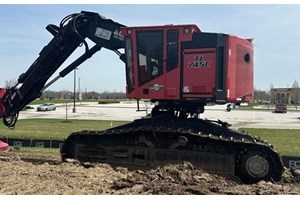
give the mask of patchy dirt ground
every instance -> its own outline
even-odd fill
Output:
[[[86,163],[82,164],[74,162],[60,162],[59,158],[31,158],[13,153],[7,153],[5,154],[0,154],[0,194],[74,194],[78,195],[85,194],[151,194],[300,194],[300,177],[295,177],[287,170],[284,175],[282,182],[276,183],[266,182],[262,181],[256,184],[250,185],[241,184],[236,181],[227,180],[219,176],[207,173],[199,169],[194,168],[190,163],[185,163],[178,165],[170,165],[149,170],[141,170],[129,171],[128,169],[119,167],[114,169],[110,166],[106,164],[95,164]]]

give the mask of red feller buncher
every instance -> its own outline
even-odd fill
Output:
[[[96,13],[82,11],[65,17],[58,26],[54,25],[49,25],[45,28],[53,35],[53,39],[43,48],[38,57],[26,72],[20,75],[17,83],[13,88],[0,88],[0,116],[6,126],[13,128],[17,121],[19,111],[32,101],[41,96],[42,92],[58,79],[65,76],[88,59],[102,48],[106,48],[115,52],[125,64],[126,72],[126,89],[127,97],[131,99],[149,99],[155,104],[150,117],[136,120],[128,124],[102,131],[83,131],[72,133],[65,141],[61,151],[61,159],[72,158],[82,161],[102,162],[117,166],[125,166],[133,168],[141,168],[187,161],[208,171],[219,174],[238,177],[244,182],[250,183],[262,180],[280,180],[284,169],[281,158],[271,145],[246,133],[234,130],[228,128],[228,123],[201,119],[199,115],[204,112],[204,108],[207,103],[223,104],[240,101],[250,101],[253,93],[253,45],[251,39],[243,39],[228,34],[203,32],[194,24],[136,27],[127,27],[104,17]],[[85,48],[85,53],[61,71],[57,77],[47,83],[48,80],[72,53],[82,44]],[[90,48],[86,40],[87,38],[94,42],[94,46]]]

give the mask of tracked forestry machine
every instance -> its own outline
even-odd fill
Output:
[[[83,161],[101,162],[108,163],[114,166],[125,166],[135,168],[142,168],[188,161],[208,171],[220,174],[239,177],[243,182],[251,183],[263,180],[270,180],[277,181],[281,179],[284,168],[280,157],[270,144],[243,132],[229,129],[226,122],[201,119],[200,114],[204,112],[205,104],[210,103],[222,104],[240,101],[250,101],[253,90],[253,47],[251,39],[243,39],[227,34],[202,32],[195,24],[136,27],[127,27],[95,13],[84,12],[72,14],[64,18],[59,25],[49,25],[45,28],[53,35],[53,39],[43,48],[38,57],[26,72],[20,75],[17,84],[13,87],[0,89],[0,115],[3,119],[3,123],[10,128],[14,127],[17,121],[19,111],[32,101],[40,96],[44,90],[60,78],[65,76],[93,55],[103,48],[114,51],[125,64],[126,72],[126,91],[128,99],[148,99],[156,105],[152,108],[151,116],[136,120],[128,124],[102,131],[83,131],[72,133],[65,141],[61,151],[62,159],[73,158]],[[74,51],[79,46],[85,47],[85,53],[61,71],[58,76],[48,82],[50,78],[64,62]],[[95,45],[90,48],[86,39],[91,40]]]

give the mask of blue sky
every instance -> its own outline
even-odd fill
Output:
[[[86,5],[82,4],[76,5],[20,5],[0,5],[0,85],[4,86],[5,81],[18,78],[21,73],[25,72],[36,58],[41,50],[52,38],[49,32],[45,30],[47,24],[57,24],[67,15],[85,10],[99,13],[104,16],[127,26],[178,24],[197,24],[203,32],[219,32],[232,34],[244,38],[254,38],[255,53],[254,57],[255,67],[254,84],[256,88],[264,90],[269,88],[271,83],[276,87],[285,87],[292,84],[296,79],[300,84],[300,30],[299,26],[300,16],[300,5],[134,5]],[[80,80],[82,90],[102,92],[103,91],[125,91],[125,72],[124,65],[113,52],[106,50],[101,50],[98,54],[80,66],[77,75]],[[48,89],[55,90],[73,90],[73,72],[71,74],[55,83]],[[79,48],[58,71],[55,75],[65,66],[84,52],[84,48]]]

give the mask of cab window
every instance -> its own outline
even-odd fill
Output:
[[[137,49],[138,67],[139,81],[139,85],[142,85],[154,79],[163,74],[163,37],[163,31],[161,30],[151,30],[147,31],[137,31]]]

